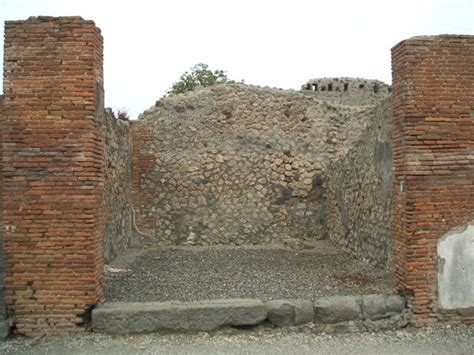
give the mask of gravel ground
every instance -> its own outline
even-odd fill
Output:
[[[225,298],[258,298],[264,300],[288,298],[299,298],[312,300],[321,296],[384,293],[393,293],[391,273],[380,271],[352,258],[347,254],[336,249],[325,241],[320,241],[315,249],[296,251],[284,249],[253,247],[177,247],[158,250],[138,251],[131,251],[118,258],[106,269],[106,300],[111,301],[189,301]]]
[[[174,354],[341,354],[474,354],[474,326],[458,326],[442,326],[420,329],[412,328],[376,333],[342,334],[315,333],[311,327],[267,328],[248,330],[224,330],[213,333],[165,334],[153,334],[115,337],[90,333],[81,335],[60,337],[48,337],[37,339],[18,338],[0,344],[0,353],[7,354]]]

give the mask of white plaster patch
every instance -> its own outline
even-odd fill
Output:
[[[467,224],[466,228],[449,233],[438,241],[438,282],[439,304],[440,308],[445,310],[460,309],[474,307],[474,221]]]

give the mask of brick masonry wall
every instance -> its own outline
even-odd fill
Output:
[[[465,224],[474,218],[474,36],[443,35],[435,37],[415,37],[401,42],[392,49],[393,92],[393,124],[394,164],[395,170],[393,191],[394,197],[393,206],[394,248],[397,287],[400,291],[412,296],[415,323],[421,325],[440,320],[437,298],[437,240],[451,229]]]
[[[328,207],[327,217],[328,233],[329,239],[349,253],[378,267],[383,269],[392,267],[393,256],[391,224],[392,151],[391,142],[391,110],[390,99],[387,99],[367,113],[367,123],[366,130],[346,155],[331,162],[325,170],[324,185],[324,191]]]
[[[17,332],[28,335],[56,334],[83,330],[84,315],[90,307],[103,298],[103,245],[104,223],[103,139],[100,123],[95,116],[103,112],[102,57],[102,36],[94,23],[77,17],[56,18],[40,17],[21,21],[9,21],[5,23],[4,108],[3,151],[4,155],[3,178],[4,183],[3,200],[4,244],[6,268],[6,301],[9,314],[15,321]]]
[[[132,195],[131,172],[132,156],[130,122],[124,120],[116,119],[110,110],[106,114],[101,116],[102,124],[104,131],[105,144],[104,159],[105,197],[105,229],[104,254],[105,262],[109,263],[113,258],[127,250],[131,243],[132,227]]]

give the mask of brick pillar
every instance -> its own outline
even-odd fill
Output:
[[[393,115],[394,131],[393,135],[395,176],[393,210],[396,281],[398,290],[412,296],[415,323],[420,325],[437,321],[439,317],[437,298],[437,240],[455,227],[463,225],[474,218],[474,36],[443,35],[432,37],[415,37],[401,42],[392,49],[393,94]]]
[[[53,334],[83,330],[84,315],[90,307],[103,298],[103,235],[104,231],[103,202],[103,145],[102,132],[95,116],[103,112],[102,38],[99,29],[91,22],[78,17],[53,18],[49,17],[34,17],[24,21],[9,21],[5,23],[4,116],[3,149],[4,207],[3,212],[6,271],[6,301],[9,314],[15,321],[17,332],[28,335]]]

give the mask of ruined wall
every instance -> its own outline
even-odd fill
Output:
[[[105,229],[104,252],[105,263],[109,263],[114,258],[128,249],[131,244],[132,226],[132,185],[131,181],[132,153],[130,122],[125,120],[117,119],[114,115],[111,110],[107,110],[106,114],[101,117],[104,134],[105,147],[104,156],[105,194]]]
[[[6,299],[9,315],[15,320],[17,333],[29,335],[56,334],[84,330],[84,317],[90,307],[103,298],[104,171],[103,155],[104,149],[101,125],[97,116],[103,114],[102,37],[99,30],[92,21],[86,21],[79,17],[32,17],[25,21],[6,21],[5,26],[4,96],[3,163],[3,207]]]
[[[420,325],[439,321],[441,310],[438,300],[438,241],[449,232],[467,224],[474,219],[474,36],[443,35],[434,37],[415,37],[401,42],[392,49],[393,91],[393,124],[394,166],[395,170],[393,190],[394,198],[393,211],[395,265],[397,286],[400,291],[412,296],[414,319]],[[474,322],[471,304],[470,315],[468,307],[463,310],[449,309],[448,312],[467,322]],[[462,240],[458,233],[459,244],[465,242],[464,248],[472,248],[472,240],[467,233]],[[439,257],[444,258],[451,254],[447,249]],[[461,287],[457,292],[466,292]],[[451,243],[459,249],[458,243]]]
[[[285,91],[234,84],[218,86],[163,99],[154,107],[142,114],[134,129],[134,192],[147,199],[134,199],[139,229],[147,235],[139,234],[139,244],[167,245],[174,244],[265,244],[273,243],[301,247],[326,235],[326,210],[323,192],[323,167],[329,161],[343,155],[364,129],[368,105],[339,105],[322,100],[315,93]]]
[[[391,226],[391,213],[392,163],[391,128],[391,111],[390,98],[368,111],[366,129],[346,155],[330,163],[325,170],[324,189],[328,207],[327,217],[328,235],[331,240],[359,259],[366,260],[379,267],[386,268],[392,266],[393,244]]]
[[[319,78],[310,80],[300,88],[307,93],[312,92],[320,99],[338,104],[353,105],[364,106],[362,105],[372,106],[377,104],[381,98],[389,95],[391,91],[390,86],[380,81],[360,78],[351,78],[344,77],[340,78]]]
[[[3,222],[3,180],[3,133],[5,128],[4,125],[4,116],[3,95],[0,95],[0,329],[1,327],[1,323],[7,316],[6,312],[6,308],[4,295],[5,287],[4,279],[5,273],[4,246],[3,233],[4,229]],[[2,336],[0,332],[0,337]]]
[[[152,204],[157,193],[156,186],[144,183],[146,178],[153,170],[156,166],[155,161],[155,152],[146,148],[153,144],[155,133],[154,127],[151,123],[143,121],[132,121],[130,124],[132,140],[132,225],[133,230],[137,238],[132,239],[132,243],[139,244],[142,237],[154,238],[150,236],[154,233],[155,226],[157,219],[153,212],[153,208]]]

